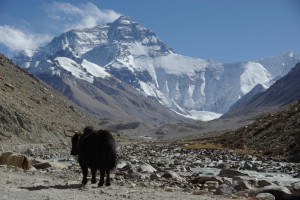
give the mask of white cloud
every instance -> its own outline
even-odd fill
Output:
[[[28,49],[34,49],[47,42],[51,40],[53,38],[48,35],[42,35],[34,34],[26,32],[23,31],[10,26],[0,26],[0,43],[2,43],[7,47],[8,47],[10,51],[18,51]]]
[[[108,22],[112,22],[120,16],[120,14],[112,10],[99,9],[96,5],[92,3],[88,3],[82,4],[76,6],[70,3],[54,2],[54,3],[45,5],[44,12],[47,12],[47,20],[44,27],[40,27],[44,31],[51,33],[54,35],[60,34],[65,31],[72,29],[79,29],[93,27],[99,24],[103,24]],[[26,29],[15,28],[14,26],[4,25],[0,25],[0,43],[4,44],[8,49],[12,52],[29,49],[34,49],[49,42],[53,38],[49,35],[45,34],[40,34],[30,31],[23,31]]]
[[[56,19],[60,21],[63,25],[65,30],[75,29],[79,29],[93,27],[97,25],[102,24],[113,21],[118,18],[121,14],[118,13],[112,10],[99,9],[97,6],[92,3],[88,3],[79,5],[80,6],[75,6],[69,3],[54,2],[51,9],[48,8],[48,14],[49,18]]]

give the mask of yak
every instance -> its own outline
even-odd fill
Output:
[[[91,183],[93,184],[96,183],[96,176],[97,170],[100,170],[100,180],[98,184],[99,187],[103,186],[104,182],[104,177],[106,173],[106,186],[110,186],[110,171],[114,169],[117,163],[116,158],[117,160],[116,146],[115,141],[111,133],[106,130],[95,130],[89,126],[84,128],[83,134],[79,133],[75,133],[72,137],[72,144],[71,155],[78,156],[78,161],[80,166],[82,170],[83,178],[81,183],[85,185],[87,182],[88,169],[91,169],[92,177]]]

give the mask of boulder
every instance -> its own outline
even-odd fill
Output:
[[[179,177],[179,176],[176,172],[172,171],[169,171],[165,172],[162,176],[163,178],[170,179],[174,179]]]
[[[4,152],[0,157],[0,165],[7,165],[7,158],[14,153],[12,152]]]
[[[224,184],[220,186],[216,189],[216,190],[215,194],[218,195],[231,195],[235,193],[236,193],[236,191],[233,187],[229,185]]]
[[[2,154],[1,158],[1,162],[4,164],[17,167],[22,169],[25,170],[29,170],[31,167],[31,160],[25,155],[12,153],[11,155],[11,152],[7,152],[7,153]]]
[[[155,168],[148,164],[144,164],[138,167],[138,169],[139,172],[147,172],[152,173],[157,171]]]
[[[222,178],[218,176],[199,176],[195,178],[191,181],[191,183],[196,184],[203,184],[208,181],[216,181],[220,184],[222,184],[224,182]]]
[[[273,195],[269,193],[258,193],[260,194],[256,195],[256,198],[259,200],[276,200],[274,195]]]
[[[234,189],[238,191],[242,190],[246,190],[253,189],[253,188],[249,183],[248,181],[241,181],[237,183],[234,187]]]

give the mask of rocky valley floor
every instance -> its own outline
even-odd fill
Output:
[[[69,147],[57,149],[48,144],[38,144],[1,146],[0,153],[12,151],[24,154],[33,161],[35,167],[25,171],[17,167],[4,165],[0,165],[0,199],[80,199],[94,199],[98,198],[105,199],[204,199],[208,200],[215,199],[276,199],[268,191],[280,191],[287,194],[300,192],[300,180],[299,176],[300,166],[294,163],[276,162],[268,158],[249,155],[239,155],[231,150],[187,150],[185,145],[166,143],[118,143],[118,167],[112,174],[112,186],[97,188],[97,184],[93,185],[89,182],[85,187],[81,186],[81,171],[74,157],[69,155]]]

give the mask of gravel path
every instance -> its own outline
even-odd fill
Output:
[[[222,199],[226,200],[233,199],[234,197],[229,197],[205,194],[201,195],[193,195],[191,191],[184,192],[183,189],[177,188],[164,189],[144,186],[142,183],[132,183],[128,185],[118,185],[114,183],[109,187],[100,188],[95,185],[88,184],[82,188],[79,180],[66,180],[62,172],[41,174],[41,173],[20,171],[19,169],[12,168],[4,166],[0,166],[0,200],[49,200],[74,199],[72,200],[93,199],[108,199],[106,200],[115,199],[190,199],[205,200]],[[241,197],[236,197],[234,199],[248,199]]]

